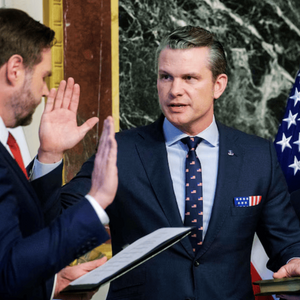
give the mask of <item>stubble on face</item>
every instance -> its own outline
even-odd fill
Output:
[[[31,84],[33,71],[29,69],[26,73],[24,83],[22,87],[17,91],[13,93],[8,102],[8,103],[13,111],[15,122],[15,127],[20,126],[24,126],[29,125],[32,121],[32,117],[39,102],[35,98],[31,90]]]

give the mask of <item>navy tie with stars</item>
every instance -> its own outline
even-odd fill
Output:
[[[198,145],[202,139],[198,137],[187,137],[180,140],[190,148],[186,157],[186,186],[185,211],[184,226],[196,227],[191,231],[190,239],[192,244],[193,250],[196,254],[202,244],[203,220],[203,207],[202,184],[202,174],[201,165],[195,151]]]

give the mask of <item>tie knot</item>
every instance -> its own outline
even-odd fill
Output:
[[[188,137],[190,136],[186,137],[180,140],[182,141],[182,142],[188,146],[190,150],[193,149],[195,150],[200,142],[202,141],[202,138],[198,137]]]
[[[26,171],[22,157],[19,147],[15,139],[11,133],[10,132],[7,141],[7,145],[8,145],[13,156],[17,163],[20,167],[24,173],[28,180],[28,178],[27,171]]]
[[[9,132],[8,138],[7,141],[7,145],[10,147],[15,147],[16,145],[16,141],[12,134]]]

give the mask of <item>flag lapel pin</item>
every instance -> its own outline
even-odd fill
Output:
[[[228,150],[228,155],[230,156],[234,156],[234,152],[232,150]]]

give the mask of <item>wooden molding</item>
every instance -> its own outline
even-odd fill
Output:
[[[54,88],[52,87],[58,88],[60,81],[64,79],[64,36],[63,31],[64,33],[63,22],[63,0],[43,0],[43,4],[44,8],[43,10],[44,20],[44,24],[46,25],[55,31],[55,38],[56,42],[52,49],[52,75],[49,79],[48,83],[49,89]]]
[[[116,131],[119,131],[119,27],[118,4],[118,0],[111,0],[111,49],[112,81],[112,115],[114,119]]]

